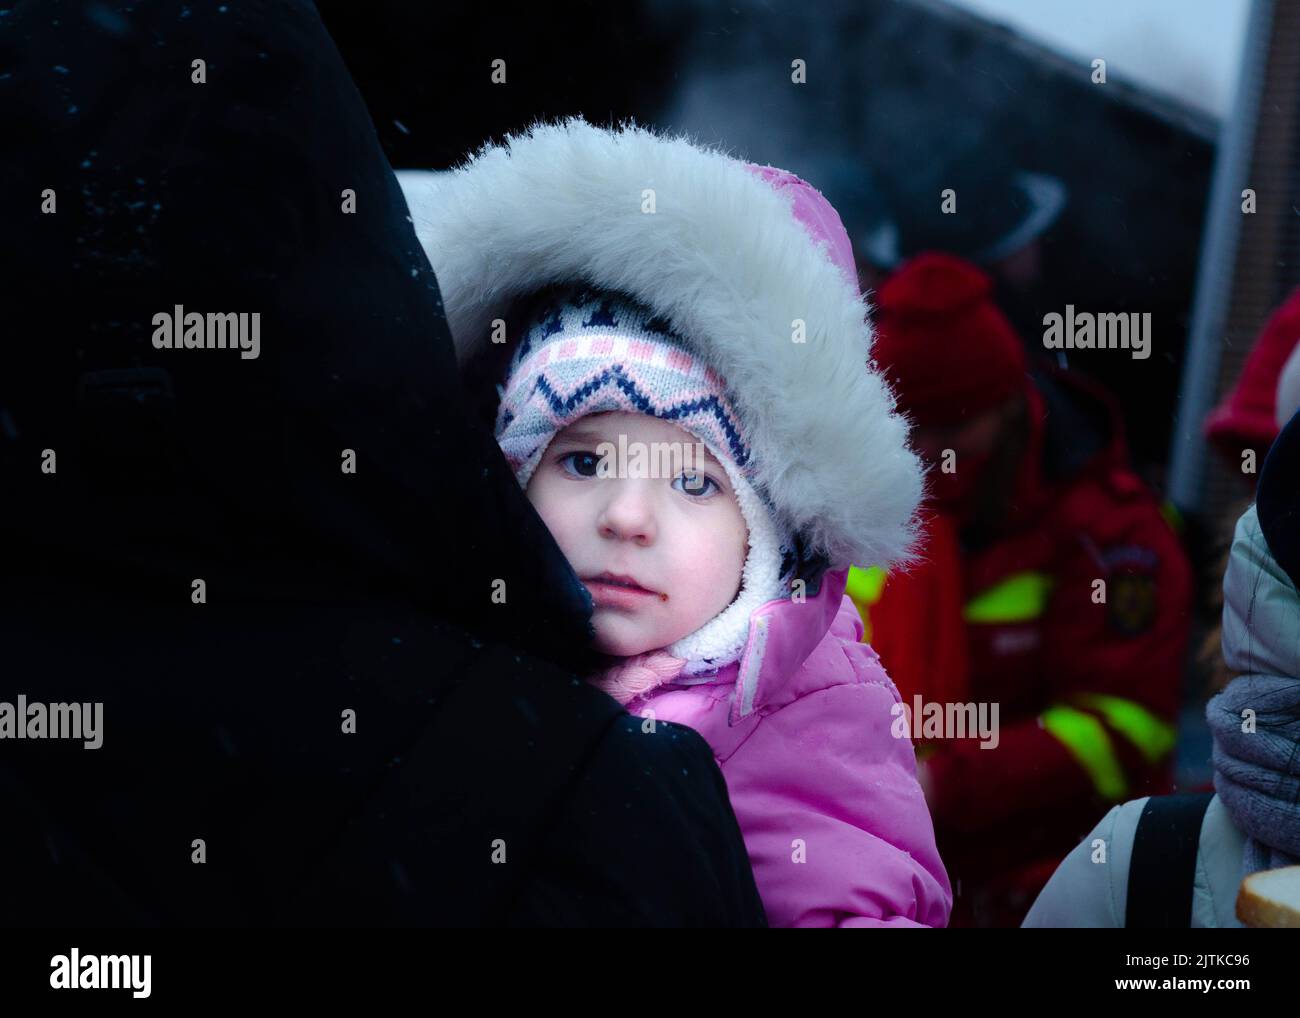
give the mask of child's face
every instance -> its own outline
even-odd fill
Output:
[[[693,457],[704,445],[673,423],[639,413],[609,412],[586,416],[560,432],[550,444],[525,491],[574,569],[593,595],[597,651],[624,657],[662,648],[698,629],[734,600],[739,590],[747,547],[747,527],[724,468],[705,450],[704,459],[684,458],[685,468],[676,473],[659,469],[665,442]],[[605,462],[618,469],[613,476],[597,476],[601,442],[619,448],[620,435],[625,436],[627,461],[612,456]],[[596,580],[604,573],[632,579],[642,590],[631,590]],[[623,470],[639,453],[650,470]]]

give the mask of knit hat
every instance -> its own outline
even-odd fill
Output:
[[[1262,456],[1277,434],[1276,405],[1277,386],[1289,356],[1300,342],[1300,288],[1272,313],[1255,340],[1237,381],[1216,408],[1207,416],[1204,427],[1206,436],[1223,452],[1235,460],[1242,447],[1255,448]]]
[[[668,655],[686,661],[681,673],[689,675],[718,668],[740,658],[752,612],[768,601],[788,597],[798,560],[794,536],[779,525],[770,499],[756,486],[757,460],[722,380],[652,309],[619,292],[577,285],[549,288],[539,296],[523,325],[523,334],[510,362],[496,421],[496,437],[521,486],[525,488],[553,438],[568,425],[594,413],[618,411],[646,414],[675,424],[701,440],[726,471],[750,533],[738,596],[715,617],[665,649]]]
[[[996,406],[1026,386],[1026,356],[1020,338],[993,302],[990,278],[976,266],[953,255],[926,252],[910,260],[883,284],[877,297],[875,361],[897,389],[899,407],[920,426],[956,425]]]
[[[1289,356],[1279,376],[1276,390],[1274,420],[1279,431],[1285,428],[1300,409],[1300,343],[1298,343]]]

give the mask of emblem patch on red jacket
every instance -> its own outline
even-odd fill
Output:
[[[1107,622],[1109,628],[1118,634],[1126,636],[1138,635],[1150,629],[1154,622],[1157,612],[1156,585],[1155,576],[1148,572],[1124,572],[1112,575],[1109,581]]]

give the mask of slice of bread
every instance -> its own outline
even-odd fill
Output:
[[[1300,928],[1300,865],[1257,872],[1246,878],[1240,887],[1236,901],[1236,915],[1243,924],[1250,927],[1277,928]]]

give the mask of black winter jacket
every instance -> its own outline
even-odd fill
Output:
[[[21,4],[0,23],[0,97],[7,148],[0,166],[0,305],[0,703],[102,703],[102,747],[51,739],[0,739],[1,864],[24,879],[0,903],[0,922],[12,925],[456,924],[761,925],[764,920],[727,790],[705,742],[688,729],[644,723],[574,677],[590,667],[590,601],[488,435],[467,410],[434,279],[363,104],[312,5],[304,0],[257,0],[194,6],[48,1]],[[157,349],[157,317],[180,313],[259,315],[259,348]]]

